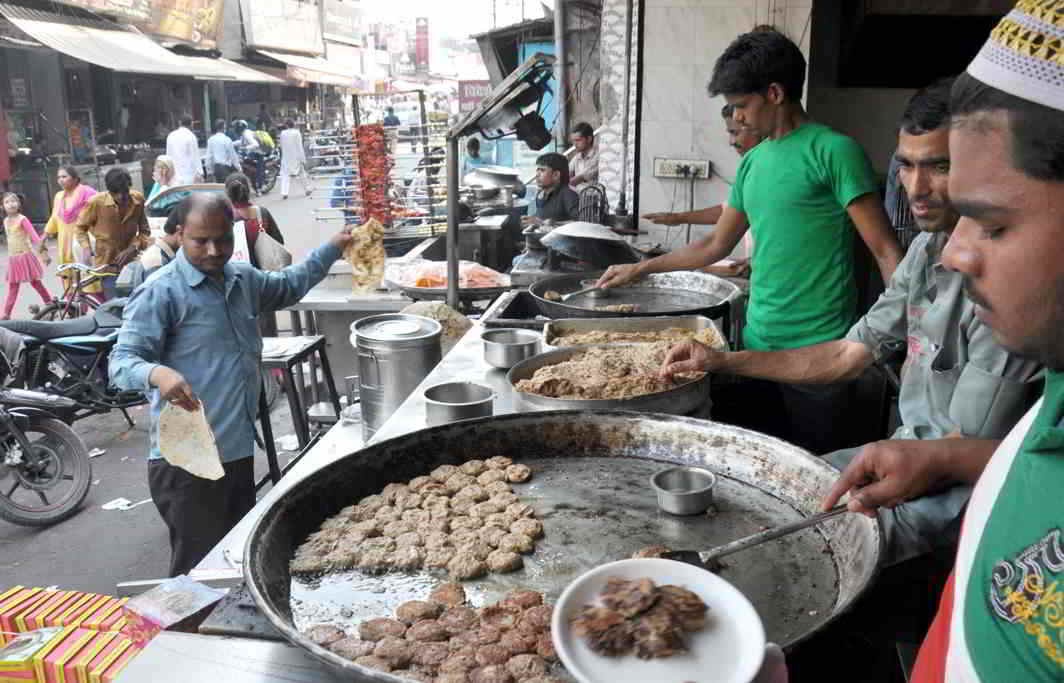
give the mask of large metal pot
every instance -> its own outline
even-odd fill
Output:
[[[396,677],[356,665],[311,642],[295,627],[292,596],[305,588],[292,580],[287,567],[296,547],[327,518],[363,496],[378,492],[386,483],[406,481],[441,464],[458,464],[472,457],[502,454],[531,464],[536,474],[519,494],[531,500],[548,531],[521,571],[465,583],[478,600],[494,600],[505,590],[522,584],[544,592],[553,600],[570,581],[585,570],[659,541],[679,549],[711,547],[771,524],[815,513],[822,496],[838,478],[836,470],[800,449],[770,437],[726,425],[690,418],[620,411],[515,414],[449,424],[381,442],[336,461],[303,479],[270,505],[256,521],[245,548],[243,569],[248,588],[261,611],[286,638],[353,680],[395,683]],[[770,640],[790,647],[819,631],[853,603],[873,580],[882,547],[878,521],[858,515],[846,516],[731,557],[721,575],[749,596],[760,614]],[[716,517],[679,518],[660,512],[645,475],[672,464],[701,466],[717,474]],[[354,611],[392,610],[391,601],[409,600],[411,583],[432,586],[432,577],[394,573],[377,576],[356,575],[361,587],[330,581],[328,599],[353,598]]]
[[[351,343],[355,346],[358,359],[360,391],[364,438],[368,441],[377,430],[441,360],[441,325],[436,321],[420,316],[398,313],[366,317],[351,324]]]
[[[551,397],[517,390],[516,385],[522,380],[530,379],[541,368],[567,361],[574,356],[593,348],[610,348],[627,346],[623,344],[606,344],[563,348],[539,354],[518,363],[509,370],[507,378],[521,407],[531,410],[630,410],[684,415],[693,413],[710,398],[710,374],[706,374],[700,379],[682,384],[666,391],[620,399],[567,399]]]
[[[553,319],[576,318],[601,318],[626,316],[679,315],[699,314],[711,318],[728,317],[733,302],[741,293],[738,287],[724,279],[705,273],[686,271],[652,274],[636,282],[610,290],[610,300],[591,299],[585,295],[563,302],[545,299],[546,292],[551,291],[563,295],[587,288],[586,282],[598,281],[604,270],[547,277],[536,281],[528,288],[542,314]],[[636,312],[628,313],[596,309],[597,305],[632,303],[637,305]]]

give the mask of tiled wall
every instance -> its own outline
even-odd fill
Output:
[[[626,0],[602,0],[601,51],[600,55],[602,74],[601,84],[602,124],[596,143],[599,149],[600,181],[606,188],[611,208],[616,208],[619,196],[625,147],[622,137],[623,101],[624,94],[626,15],[627,11]],[[638,76],[638,0],[634,0],[631,49],[632,53],[629,95],[629,140],[637,140],[636,111],[636,84]],[[627,157],[627,211],[632,212],[634,178],[634,146],[629,145]]]
[[[709,98],[706,88],[716,58],[735,37],[759,24],[772,24],[800,45],[807,56],[810,39],[809,20],[812,0],[646,0],[645,9],[642,108],[638,141],[640,149],[639,209],[641,214],[663,211],[687,211],[690,200],[690,182],[652,177],[653,161],[656,156],[709,159],[718,173],[728,180],[733,179],[739,159],[728,145],[720,113],[724,98]],[[728,196],[729,184],[718,176],[709,181],[697,181],[694,187],[694,207],[699,208],[718,204]],[[669,247],[682,246],[685,235],[685,226],[668,228],[640,220],[640,228],[649,231],[648,238]],[[705,234],[706,228],[695,227],[691,236],[695,239]]]

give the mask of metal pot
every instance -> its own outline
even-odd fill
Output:
[[[494,186],[490,187],[472,186],[470,188],[475,199],[482,201],[492,199],[500,194],[500,187]]]
[[[328,518],[364,496],[378,492],[387,484],[427,474],[441,464],[457,465],[474,456],[501,455],[532,465],[534,480],[518,489],[520,497],[534,505],[547,531],[522,571],[464,583],[479,605],[519,585],[542,591],[553,601],[571,580],[594,566],[625,557],[644,546],[660,542],[676,549],[713,547],[758,530],[816,513],[821,499],[838,477],[838,471],[799,448],[755,432],[698,419],[620,411],[569,411],[509,415],[447,424],[378,443],[334,461],[298,482],[266,508],[255,521],[244,552],[243,572],[250,592],[260,610],[288,640],[335,668],[348,680],[390,682],[395,677],[357,665],[317,645],[298,630],[293,609],[313,608],[343,614],[342,608],[352,608],[357,619],[387,615],[400,601],[423,596],[442,577],[432,573],[352,574],[348,584],[335,577],[319,586],[292,581],[288,567],[295,549]],[[817,527],[734,555],[721,574],[755,604],[771,641],[790,647],[823,629],[859,597],[875,576],[882,544],[878,520],[847,514]],[[676,517],[660,512],[646,478],[665,464],[703,467],[717,474],[716,516]],[[320,590],[318,604],[308,604],[306,591]]]
[[[504,186],[515,187],[521,185],[518,172],[515,168],[489,165],[472,168],[464,177],[463,181],[466,185],[473,186],[500,188]]]
[[[484,346],[484,359],[495,368],[508,369],[521,362],[536,355],[539,351],[541,335],[537,332],[515,328],[505,328],[484,331],[481,336]]]
[[[522,380],[529,379],[541,368],[563,362],[592,348],[622,347],[626,344],[605,344],[562,348],[540,354],[517,364],[508,372],[507,379],[514,388],[515,399],[522,408],[532,410],[601,410],[608,409],[641,411],[684,415],[692,413],[702,406],[710,397],[710,374],[706,374],[701,378],[665,391],[622,399],[566,399],[550,397],[516,390],[516,384]]]
[[[424,393],[426,408],[426,422],[430,427],[457,421],[492,416],[495,392],[489,388],[470,382],[448,382],[429,387]]]
[[[363,437],[368,441],[377,430],[441,360],[441,325],[436,321],[420,316],[398,313],[366,317],[351,324],[351,342],[355,348],[358,359],[360,400],[363,418]]]

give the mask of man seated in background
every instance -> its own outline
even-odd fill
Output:
[[[546,153],[537,158],[536,179],[539,190],[535,199],[535,215],[522,218],[523,225],[539,225],[548,220],[556,222],[574,220],[578,217],[579,197],[569,184],[569,165],[564,155],[557,153]]]
[[[908,345],[898,405],[902,423],[890,439],[863,446],[864,456],[889,453],[900,459],[923,459],[930,453],[945,453],[957,459],[986,459],[1024,412],[1035,396],[1042,366],[1005,350],[995,339],[991,329],[976,316],[976,306],[964,293],[964,277],[942,266],[942,252],[959,218],[950,202],[948,188],[950,161],[950,88],[954,79],[943,79],[918,92],[909,103],[900,123],[897,148],[898,178],[907,194],[920,234],[913,243],[882,296],[843,339],[791,350],[720,353],[693,342],[673,347],[662,370],[667,377],[694,369],[794,383],[819,383],[851,380],[899,346]],[[957,485],[935,494],[880,512],[886,539],[885,564],[893,564],[957,542],[962,514],[971,492],[971,485]],[[841,470],[863,449],[850,448],[827,454],[826,459]]]
[[[569,165],[570,175],[569,183],[578,193],[589,184],[598,182],[599,168],[599,161],[593,128],[586,122],[581,122],[575,125],[570,137],[570,141],[576,152]]]

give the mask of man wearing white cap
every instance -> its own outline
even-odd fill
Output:
[[[976,315],[992,328],[1003,346],[1047,365],[1046,392],[988,460],[927,457],[900,459],[874,453],[855,459],[824,503],[827,507],[849,490],[849,509],[867,513],[917,497],[950,482],[977,482],[966,514],[953,573],[910,681],[1058,681],[1064,679],[1064,501],[1064,258],[1060,255],[1064,237],[1064,0],[1022,0],[996,27],[982,50],[953,88],[949,191],[960,220],[945,250],[943,264],[965,275],[965,289],[976,305]]]

